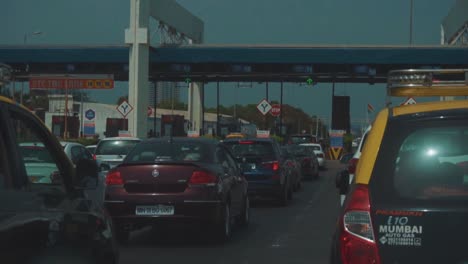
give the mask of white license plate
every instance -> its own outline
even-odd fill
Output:
[[[173,215],[174,213],[174,208],[173,206],[161,205],[155,205],[153,206],[136,206],[136,210],[135,213],[136,215],[145,216],[150,216],[169,215]]]

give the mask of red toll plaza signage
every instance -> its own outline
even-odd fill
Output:
[[[29,80],[29,85],[30,89],[110,89],[114,88],[114,80],[112,75],[89,76],[85,75],[85,76],[31,76]]]

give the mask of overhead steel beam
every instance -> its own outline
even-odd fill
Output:
[[[204,22],[184,8],[174,0],[152,0],[150,3],[150,15],[157,20],[162,22],[167,25],[173,28],[178,32],[186,36],[191,39],[194,43],[198,44],[203,42]]]

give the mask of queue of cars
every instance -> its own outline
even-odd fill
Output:
[[[349,180],[339,180],[340,192],[346,196],[339,218],[332,244],[331,263],[465,263],[468,259],[466,248],[468,185],[468,100],[453,100],[420,103],[412,105],[389,106],[380,111],[362,143],[363,145],[351,185]],[[468,96],[468,70],[464,69],[458,70],[407,70],[390,72],[388,84],[388,94],[392,96]],[[350,171],[344,170],[341,175],[345,179],[350,179]]]

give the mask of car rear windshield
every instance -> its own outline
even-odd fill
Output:
[[[96,148],[95,153],[97,155],[127,155],[133,148],[136,144],[140,142],[141,141],[135,140],[107,140],[99,143],[98,147]]]
[[[315,138],[312,136],[302,135],[298,135],[296,136],[291,136],[290,139],[290,143],[294,144],[298,144],[307,143],[315,142]]]
[[[55,163],[49,152],[45,147],[41,146],[20,146],[20,150],[24,161],[27,163]]]
[[[128,155],[124,161],[124,163],[149,163],[161,161],[162,162],[170,161],[205,162],[210,162],[213,160],[213,156],[209,150],[209,146],[205,144],[197,142],[171,142],[173,143],[165,142],[157,143],[142,143],[137,145]]]
[[[288,151],[294,155],[295,156],[307,156],[311,155],[311,153],[307,147],[303,146],[290,146],[289,148],[288,146]]]
[[[307,145],[309,146],[305,146],[315,151],[321,151],[322,150],[320,146],[318,145]]]
[[[246,140],[244,141],[237,141],[225,142],[225,144],[230,150],[233,155],[237,158],[247,156],[261,156],[265,158],[265,159],[269,159],[275,157],[275,152],[272,143],[267,141],[257,141],[253,140],[253,141]]]
[[[388,125],[388,129],[385,134],[372,175],[370,184],[376,195],[381,197],[410,200],[433,201],[439,200],[468,201],[468,129],[467,120],[446,119],[436,118],[438,119],[414,120],[391,120]]]

